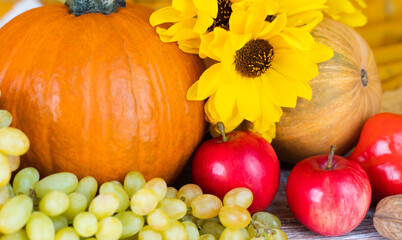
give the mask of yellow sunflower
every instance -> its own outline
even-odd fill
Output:
[[[171,6],[160,9],[154,12],[149,19],[152,26],[156,26],[165,23],[174,23],[168,28],[157,27],[156,30],[163,42],[177,42],[180,49],[186,52],[197,54],[202,58],[206,58],[208,54],[210,58],[214,59],[218,58],[209,52],[203,52],[215,37],[215,28],[222,28],[230,31],[229,26],[229,22],[232,12],[232,4],[236,4],[237,8],[245,10],[254,5],[254,0],[173,0]],[[292,27],[300,27],[310,31],[322,20],[323,16],[322,9],[324,9],[326,0],[301,0],[297,1],[289,0],[267,0],[260,4],[261,8],[256,13],[265,15],[267,20],[275,18],[278,13],[286,13],[288,17],[287,26]],[[204,46],[200,50],[200,45]]]
[[[362,0],[327,0],[327,4],[328,8],[324,11],[327,15],[335,20],[340,21],[352,27],[357,27],[365,25],[367,22],[367,17],[363,14],[362,9],[366,8],[366,3]]]
[[[156,11],[151,15],[149,20],[151,25],[154,26],[164,23],[175,23],[167,29],[158,26],[156,30],[163,42],[178,42],[179,48],[185,52],[199,54],[198,50],[201,42],[200,35],[205,34],[212,34],[214,28],[220,27],[218,28],[228,29],[229,18],[232,11],[231,6],[232,2],[236,2],[236,0],[172,0],[172,6],[163,8]],[[206,55],[200,54],[204,59]]]
[[[232,4],[232,12],[229,21],[230,32],[220,28],[214,28],[214,38],[208,40],[211,44],[201,45],[200,51],[205,52],[209,58],[211,54],[219,62],[213,65],[204,72],[199,79],[188,91],[187,96],[188,100],[203,100],[209,98],[205,105],[205,110],[208,120],[212,123],[223,122],[229,131],[244,120],[253,123],[253,129],[259,132],[272,130],[272,123],[277,122],[282,114],[281,107],[290,107],[294,108],[298,97],[310,99],[312,94],[308,81],[318,75],[317,63],[330,59],[334,53],[330,48],[315,42],[308,30],[295,27],[286,27],[287,18],[285,13],[273,12],[272,17],[267,17],[267,12],[271,11],[264,0],[254,0],[252,1],[243,1]]]

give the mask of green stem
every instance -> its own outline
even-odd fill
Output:
[[[66,0],[65,5],[70,8],[70,13],[76,15],[74,16],[79,16],[90,13],[101,13],[107,15],[111,13],[116,12],[118,8],[127,6],[125,0]]]
[[[227,138],[225,132],[224,124],[222,122],[218,122],[217,125],[217,127],[219,131],[222,136],[223,142],[226,142],[227,140]]]
[[[327,168],[328,170],[332,169],[333,166],[332,165],[333,158],[335,153],[336,147],[337,146],[331,146],[330,149],[330,154],[328,156],[328,161]]]

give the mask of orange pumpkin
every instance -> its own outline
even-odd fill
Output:
[[[152,9],[137,5],[129,5],[109,14],[78,12],[84,15],[78,16],[69,13],[69,8],[60,4],[55,4],[30,10],[15,18],[0,30],[0,76],[1,92],[0,107],[9,110],[13,116],[13,125],[26,133],[31,142],[31,148],[22,161],[22,166],[34,166],[44,175],[64,171],[74,172],[79,178],[90,175],[103,182],[115,179],[120,181],[128,171],[135,170],[140,171],[147,179],[158,176],[170,182],[178,175],[203,137],[206,125],[204,118],[202,102],[190,102],[186,100],[186,91],[199,77],[206,67],[197,56],[184,53],[174,44],[163,44],[148,22]],[[69,3],[81,12],[81,6],[73,5],[74,0]]]
[[[319,64],[319,75],[309,83],[313,92],[312,100],[299,99],[295,109],[284,109],[284,113],[277,125],[277,135],[272,143],[280,161],[294,164],[307,157],[319,154],[328,154],[331,144],[337,147],[336,153],[340,155],[347,153],[355,145],[364,122],[371,116],[379,112],[381,104],[381,86],[374,57],[370,48],[360,35],[344,24],[329,19],[325,19],[314,31],[313,35],[317,41],[331,47],[334,51],[334,57],[329,61]]]

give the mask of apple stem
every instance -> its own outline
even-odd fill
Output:
[[[223,142],[226,142],[227,140],[227,138],[225,132],[224,124],[222,122],[218,122],[217,125],[217,127],[219,131],[222,136]]]
[[[332,169],[333,165],[332,167],[332,161],[335,153],[336,147],[337,146],[331,146],[330,149],[330,154],[328,156],[328,162],[327,169]]]

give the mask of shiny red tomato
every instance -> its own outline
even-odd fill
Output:
[[[384,113],[380,113],[373,116],[367,120],[362,129],[358,143],[356,147],[348,158],[360,164],[366,172],[370,180],[373,194],[373,201],[377,202],[383,198],[391,195],[402,194],[402,114]]]

